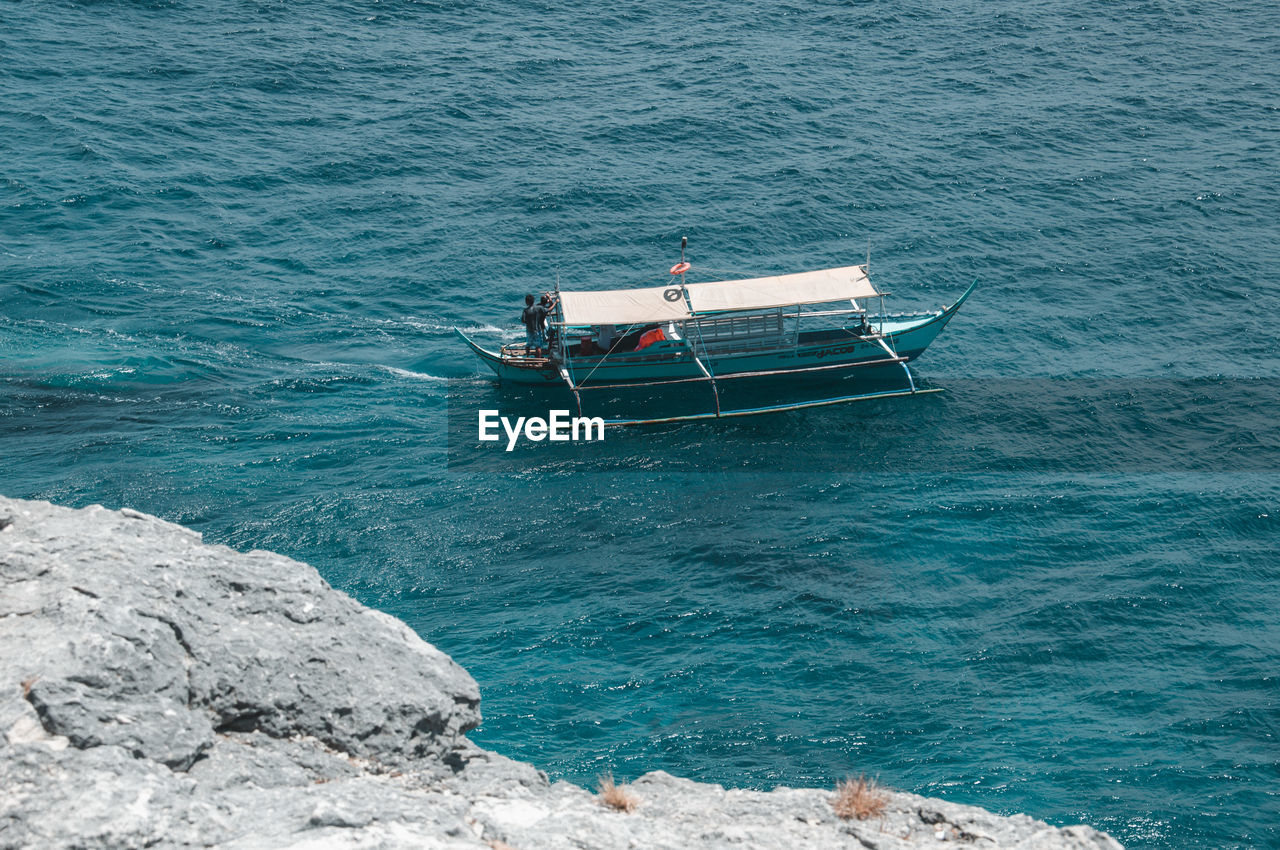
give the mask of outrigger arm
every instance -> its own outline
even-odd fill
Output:
[[[713,390],[717,419],[721,414],[721,408],[717,382],[713,374],[698,356],[695,348],[686,333],[684,340],[691,356],[696,364],[710,382]],[[684,284],[684,272],[680,272],[680,286],[688,311],[692,316],[695,312],[687,288]],[[707,356],[707,349],[701,331],[701,324],[695,319],[694,323],[698,336],[703,348],[703,354]],[[684,242],[682,238],[682,265],[684,254]]]
[[[717,415],[720,416],[720,402],[716,378],[698,356],[691,343],[686,338],[685,342],[694,361],[711,385],[715,400]],[[705,352],[705,342],[704,344],[704,354]]]
[[[578,387],[574,382],[566,366],[569,359],[568,347],[563,340],[563,327],[558,338],[562,356],[562,360],[556,364],[559,375],[566,383],[574,396],[579,417],[583,415],[582,403]],[[557,269],[555,279],[555,308],[563,321],[563,309],[560,303],[560,281],[559,270]]]
[[[581,399],[579,389],[574,383],[567,370],[564,365],[558,365],[558,371],[561,377],[566,383],[573,394],[576,402],[579,418],[583,415]]]
[[[883,350],[887,353],[902,366],[907,378],[911,393],[915,394],[917,390],[906,359],[900,356],[885,343],[883,334],[876,334],[875,340]]]

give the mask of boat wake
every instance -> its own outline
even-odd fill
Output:
[[[408,318],[399,321],[398,323],[418,330],[447,333],[451,335],[454,331],[455,325],[438,322],[413,319]],[[504,328],[487,324],[481,324],[457,329],[469,335],[506,335],[511,333],[511,328]]]
[[[443,383],[448,382],[449,378],[429,374],[416,372],[392,366],[380,364],[376,364],[376,367],[398,377],[415,380],[437,383]]]

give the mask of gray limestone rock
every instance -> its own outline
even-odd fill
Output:
[[[48,729],[82,747],[113,743],[184,770],[209,747],[213,731],[262,731],[274,737],[309,734],[344,752],[388,761],[449,757],[466,731],[480,723],[478,686],[465,671],[399,621],[333,591],[312,568],[267,552],[240,554],[223,547],[205,546],[193,532],[135,512],[110,512],[97,507],[74,513],[38,503],[6,503],[10,523],[0,539],[4,559],[2,612],[13,610],[19,617],[0,620],[0,636],[31,641],[28,620],[41,620],[39,640],[25,661],[37,679],[30,696]]]
[[[0,498],[0,847],[404,848],[554,850],[561,848],[904,848],[956,846],[1037,850],[1114,850],[1119,844],[1089,827],[1054,828],[1025,816],[1001,817],[979,809],[891,791],[882,815],[863,821],[837,819],[827,790],[739,791],[651,772],[627,788],[640,802],[631,814],[612,810],[586,789],[549,779],[535,768],[477,748],[463,736],[480,722],[478,687],[466,672],[402,623],[331,589],[312,568],[280,556],[204,545],[196,533],[134,511],[80,510]]]

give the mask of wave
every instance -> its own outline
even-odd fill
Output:
[[[375,364],[376,367],[399,377],[415,380],[419,380],[437,383],[447,382],[449,378],[423,373],[415,372],[397,367],[380,364]]]
[[[486,334],[494,334],[509,335],[514,333],[513,328],[504,328],[488,324],[476,325],[461,327],[451,324],[406,318],[397,323],[420,330],[436,332],[452,332],[456,326],[464,333],[469,335]]]

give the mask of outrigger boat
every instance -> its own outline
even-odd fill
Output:
[[[651,419],[604,420],[612,426],[731,417],[784,411],[867,399],[921,394],[938,390],[917,387],[908,364],[926,350],[973,291],[976,281],[951,306],[931,312],[889,313],[884,309],[885,294],[871,284],[868,264],[749,279],[687,282],[685,275],[694,268],[684,260],[686,240],[682,240],[681,261],[669,271],[674,280],[667,286],[596,291],[561,291],[557,280],[554,305],[548,321],[548,348],[532,350],[523,343],[505,344],[496,352],[485,349],[455,328],[456,332],[500,380],[521,384],[565,384],[573,394],[581,416],[583,391],[700,383],[710,384],[715,402],[715,412]],[[720,381],[820,373],[838,374],[867,367],[900,367],[906,379],[905,387],[786,404],[733,410],[721,410]]]

